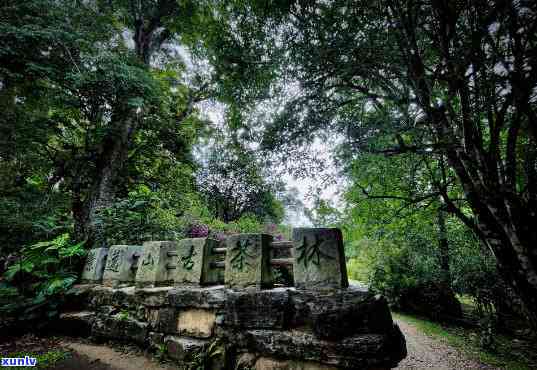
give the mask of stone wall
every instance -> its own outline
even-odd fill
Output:
[[[58,327],[70,330],[72,334],[88,336],[96,340],[113,340],[134,343],[175,360],[181,368],[210,369],[384,369],[395,367],[406,355],[405,339],[393,321],[387,303],[383,297],[372,294],[362,287],[348,284],[341,233],[336,229],[294,229],[294,241],[273,243],[271,236],[259,234],[243,234],[232,236],[222,244],[209,239],[187,239],[177,242],[149,242],[141,246],[114,246],[109,249],[91,250],[81,279],[92,284],[77,285],[73,290],[69,306],[62,315]],[[288,268],[296,287],[276,287],[273,270],[280,267]]]
[[[292,288],[276,288],[268,290],[230,290],[223,286],[203,287],[114,288],[95,285],[77,285],[73,291],[79,305],[70,307],[77,310],[62,313],[60,326],[71,330],[78,335],[89,335],[96,340],[110,339],[134,343],[163,353],[187,368],[204,362],[206,368],[225,368],[278,369],[384,369],[394,367],[406,354],[405,341],[398,327],[394,324],[386,302],[382,297],[373,295],[362,288],[351,285],[348,289],[328,292],[303,291]],[[226,358],[216,352],[225,349]]]

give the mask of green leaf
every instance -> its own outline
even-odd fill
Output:
[[[132,107],[142,107],[144,104],[144,99],[141,97],[134,97],[136,98],[132,98],[127,101],[127,104]]]

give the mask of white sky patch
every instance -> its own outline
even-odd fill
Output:
[[[337,167],[332,158],[333,151],[340,140],[334,140],[330,145],[325,141],[318,138],[308,147],[308,151],[315,153],[315,157],[326,164],[322,174],[318,176],[296,176],[286,171],[283,164],[277,168],[268,169],[268,171],[274,172],[285,183],[287,190],[293,192],[299,202],[308,208],[312,208],[316,197],[320,198],[329,202],[329,204],[339,209],[343,208],[339,190],[343,189],[342,178],[337,171]],[[225,112],[226,108],[224,104],[212,101],[206,101],[196,105],[203,119],[209,120],[217,129],[224,129],[225,121]],[[303,208],[291,208],[287,207],[284,223],[294,227],[309,226],[313,225],[306,215]],[[201,161],[206,155],[208,149],[213,144],[211,139],[208,141],[200,142],[194,148],[193,152],[196,160]],[[249,147],[255,150],[260,144],[251,141]]]

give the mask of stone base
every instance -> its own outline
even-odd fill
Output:
[[[174,359],[184,363],[193,362],[196,356],[203,352],[207,347],[209,345],[209,341],[196,339],[186,338],[174,336],[168,336],[164,338],[164,342],[169,356]]]
[[[92,327],[92,335],[98,338],[103,338],[136,343],[141,345],[145,344],[148,334],[148,324],[127,316],[125,316],[120,313],[113,316],[105,316],[97,315],[96,319]]]
[[[171,357],[185,366],[202,361],[207,365],[215,352],[226,351],[226,360],[212,361],[222,369],[239,369],[248,357],[251,369],[328,370],[335,369],[382,369],[394,367],[406,354],[405,340],[399,329],[393,322],[386,301],[358,287],[327,292],[297,290],[293,288],[281,288],[263,291],[226,289],[222,286],[190,288],[151,288],[137,289],[133,287],[118,289],[100,286],[78,286],[73,289],[81,292],[77,297],[84,297],[85,303],[78,312],[62,313],[60,325],[85,328],[96,339],[111,339],[132,342],[161,351],[166,350]]]

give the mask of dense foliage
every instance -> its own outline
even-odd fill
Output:
[[[285,96],[284,104],[278,104],[280,97],[269,96],[277,106],[268,113],[263,130],[259,130],[257,120],[253,119],[249,125],[254,132],[262,131],[263,147],[293,154],[297,145],[311,142],[317,136],[330,139],[330,133],[338,133],[350,148],[348,158],[360,159],[363,152],[382,154],[393,159],[399,155],[414,154],[416,171],[429,173],[429,181],[418,184],[412,202],[424,202],[424,197],[441,201],[445,212],[455,216],[470,229],[495,256],[499,273],[505,282],[523,299],[531,325],[537,328],[537,265],[535,250],[537,235],[535,224],[537,158],[535,88],[537,84],[536,43],[537,8],[535,1],[402,1],[396,0],[360,1],[284,1],[258,2],[235,1],[221,17],[232,26],[227,34],[243,54],[245,63],[252,58],[251,69],[259,68],[258,61],[273,72],[272,92]],[[258,79],[246,73],[240,76],[242,92],[238,98],[251,97],[262,100]],[[391,195],[370,192],[366,187],[365,192],[374,197]],[[230,72],[241,73],[231,65]]]
[[[55,315],[62,296],[76,280],[85,248],[166,239],[213,235],[220,238],[227,233],[261,231],[282,220],[283,210],[278,197],[281,190],[265,181],[258,161],[241,154],[239,162],[230,161],[235,152],[216,139],[222,159],[206,162],[194,156],[194,148],[203,138],[212,137],[211,122],[203,118],[195,103],[218,96],[210,71],[196,68],[196,51],[204,39],[210,47],[210,39],[199,31],[213,27],[209,3],[170,0],[140,1],[19,0],[2,2],[0,9],[0,210],[0,260],[2,311],[9,317],[21,312],[20,319]],[[239,182],[226,204],[211,195],[228,191],[219,179],[227,179],[229,171],[236,171],[232,181]],[[220,204],[226,205],[232,213],[219,211]]]
[[[69,289],[78,279],[78,268],[86,253],[82,243],[73,244],[68,234],[62,234],[52,240],[38,243],[24,247],[20,252],[22,257],[9,266],[4,275],[4,281],[0,282],[0,312],[8,318],[17,320],[31,326],[35,319],[39,319],[40,326],[46,324],[47,320],[56,316],[60,307],[63,303],[63,293]]]

